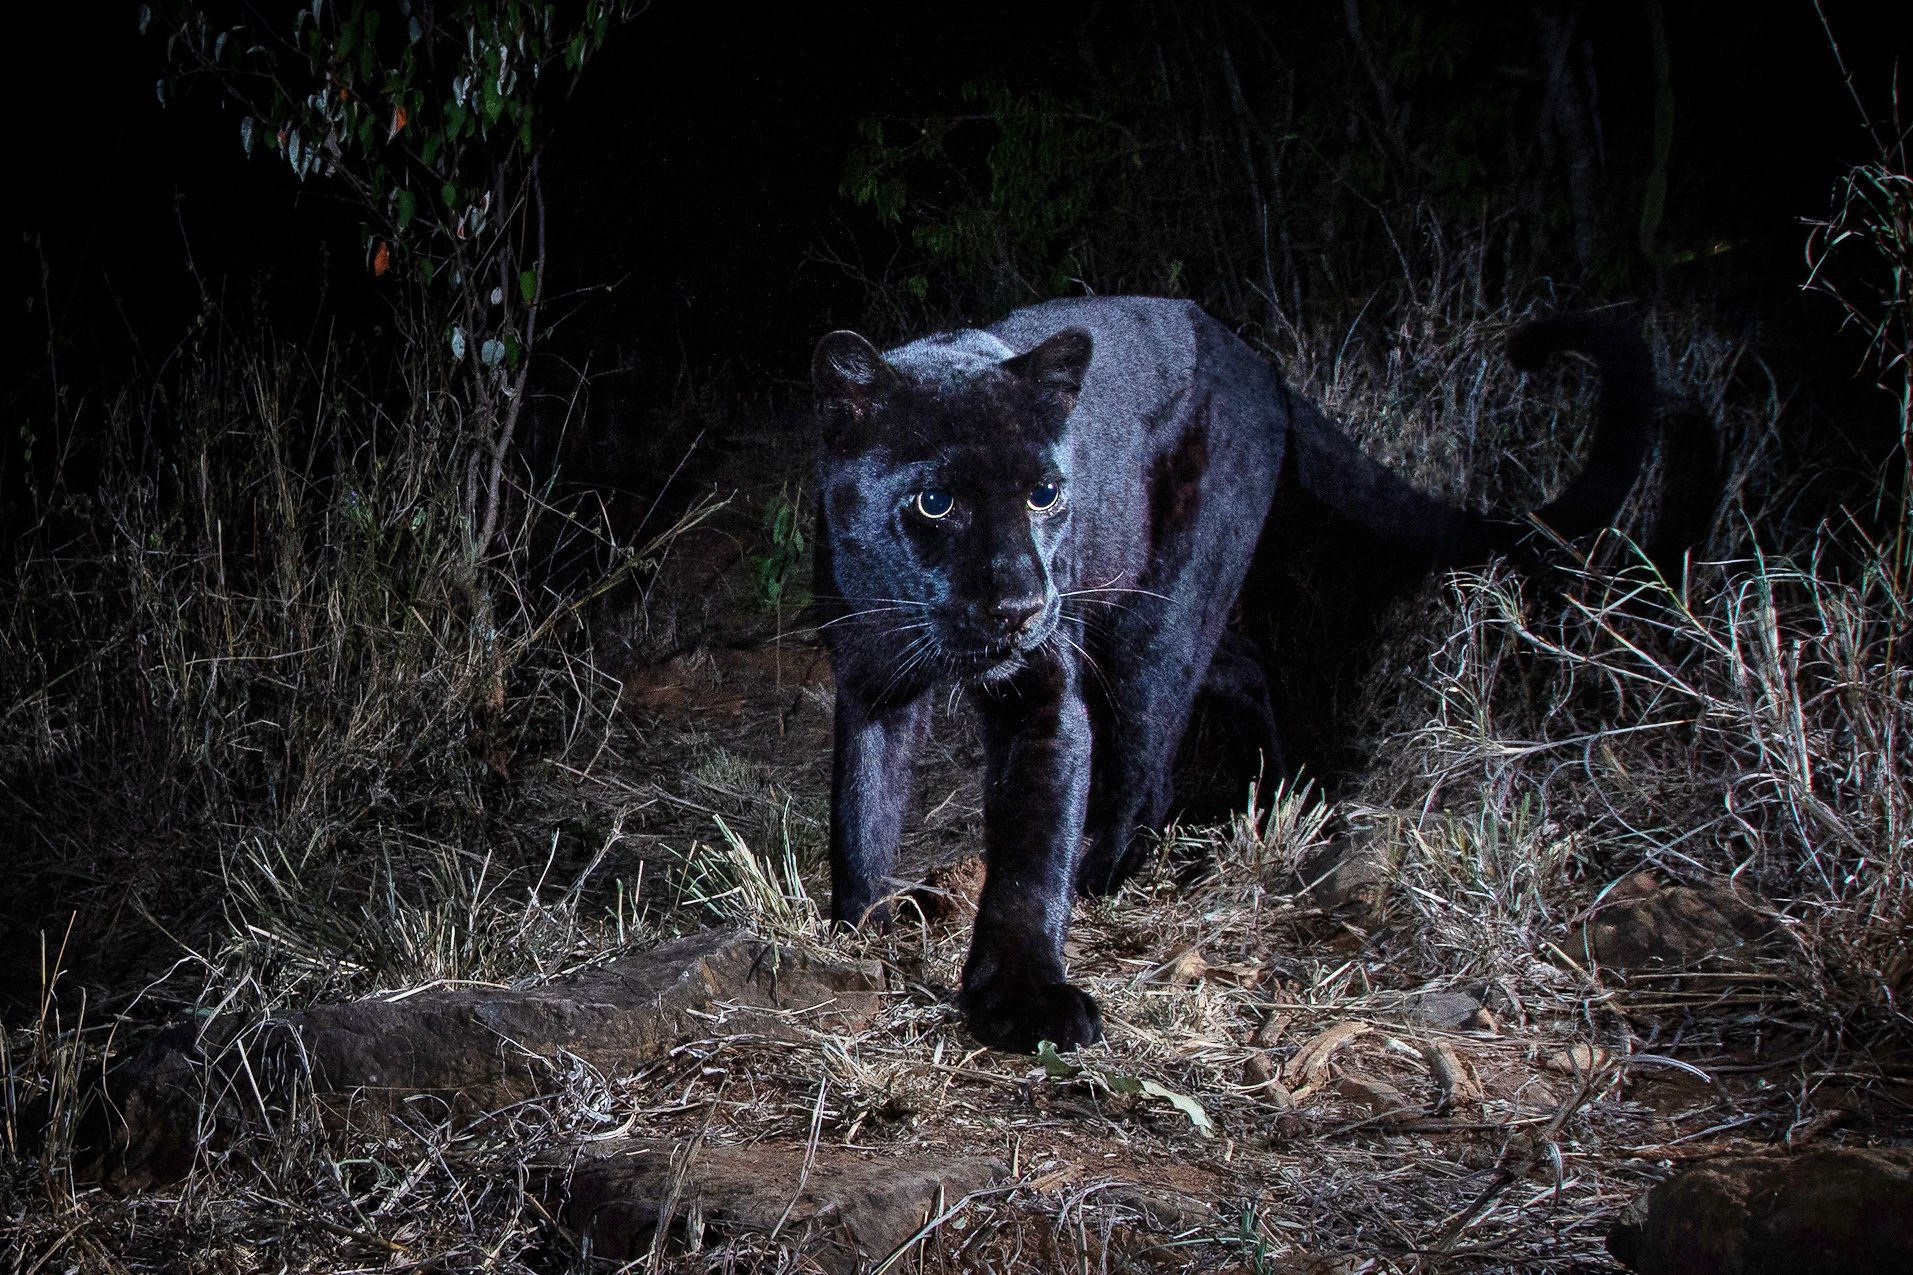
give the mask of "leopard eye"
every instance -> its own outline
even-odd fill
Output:
[[[950,513],[954,505],[954,500],[949,492],[939,489],[925,489],[918,493],[915,504],[919,513],[926,518],[933,520],[941,519]]]
[[[1055,506],[1061,494],[1060,484],[1053,481],[1046,481],[1037,484],[1030,489],[1027,496],[1027,502],[1030,509],[1037,512],[1044,512]]]

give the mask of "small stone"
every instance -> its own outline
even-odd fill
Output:
[[[1446,1030],[1461,1028],[1484,1010],[1480,1000],[1468,992],[1452,990],[1434,990],[1416,994],[1407,1001],[1399,1013],[1405,1021]]]
[[[1351,1075],[1344,1075],[1335,1080],[1334,1090],[1365,1116],[1371,1117],[1409,1112],[1416,1105],[1397,1087],[1375,1078]]]
[[[1542,1065],[1549,1070],[1568,1075],[1587,1075],[1605,1065],[1610,1060],[1610,1053],[1599,1046],[1584,1042],[1579,1042],[1571,1046],[1554,1052],[1547,1056]]]
[[[1191,949],[1184,952],[1163,966],[1158,977],[1158,981],[1174,986],[1189,986],[1200,982],[1208,972],[1208,964],[1198,949]]]

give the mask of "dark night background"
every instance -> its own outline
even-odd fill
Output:
[[[958,86],[977,80],[1080,96],[1181,24],[1176,6],[1083,5],[833,6],[827,18],[805,6],[657,5],[618,33],[565,112],[553,144],[554,268],[579,288],[600,287],[561,331],[567,352],[626,350],[662,386],[689,368],[727,368],[739,385],[799,386],[817,333],[862,317],[860,286],[816,255],[826,241],[885,251],[872,218],[839,193],[845,157],[865,116],[917,117],[961,109]],[[227,120],[203,91],[162,110],[154,98],[160,49],[110,4],[46,6],[37,31],[12,40],[16,66],[8,76],[13,176],[3,215],[19,300],[7,307],[12,394],[25,395],[48,337],[40,303],[51,304],[57,354],[108,379],[162,357],[197,312],[187,248],[211,290],[265,289],[287,327],[314,322],[319,295],[360,321],[378,318],[371,282],[359,265],[351,221],[317,180],[297,189],[280,171],[241,159]],[[1802,218],[1822,214],[1834,176],[1869,145],[1812,6],[1702,3],[1667,6],[1675,114],[1667,229],[1676,247],[1731,242],[1733,252],[1670,277],[1626,276],[1616,292],[1652,302],[1656,290],[1681,293],[1763,324],[1772,340],[1762,352],[1831,374],[1851,365],[1827,338],[1830,313],[1800,299]],[[1639,183],[1651,95],[1646,38],[1633,5],[1578,11],[1598,74],[1610,183]],[[1908,23],[1889,6],[1832,5],[1829,13],[1868,102],[1883,102]],[[1299,72],[1342,33],[1340,5],[1272,7],[1266,20]],[[1454,91],[1483,102],[1514,92],[1519,82],[1486,65]],[[1531,17],[1513,6],[1448,14],[1511,27],[1507,48],[1521,49]]]

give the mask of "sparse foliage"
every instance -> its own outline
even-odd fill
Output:
[[[539,163],[552,98],[568,93],[613,29],[643,7],[635,0],[591,0],[579,7],[531,0],[460,0],[447,4],[315,0],[270,18],[262,10],[178,1],[140,12],[165,35],[168,76],[160,81],[160,99],[203,79],[216,86],[234,118],[238,143],[246,153],[283,162],[296,182],[321,181],[342,194],[361,217],[365,268],[411,286],[394,305],[404,340],[442,355],[416,409],[450,417],[455,429],[470,582],[496,550],[508,488],[504,481],[527,392],[530,352],[541,334],[548,247]]]

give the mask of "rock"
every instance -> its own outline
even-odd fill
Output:
[[[1470,1028],[1479,1021],[1484,1009],[1480,998],[1467,991],[1434,989],[1409,994],[1387,1010],[1392,1016],[1407,1024],[1431,1027],[1443,1030],[1461,1030]]]
[[[1663,886],[1651,873],[1641,872],[1615,885],[1582,927],[1575,944],[1592,965],[1623,974],[1654,971],[1751,968],[1754,959],[1776,945],[1782,933],[1772,919],[1723,885]]]
[[[1635,1199],[1608,1235],[1608,1251],[1632,1269],[1654,1275],[1704,1271],[1720,1275],[1862,1275],[1913,1271],[1913,1149],[1828,1148],[1792,1156],[1736,1156],[1695,1164]]]
[[[1543,1066],[1549,1070],[1565,1075],[1578,1076],[1587,1075],[1606,1065],[1610,1058],[1609,1052],[1599,1046],[1584,1042],[1580,1042],[1553,1052],[1543,1060]]]
[[[1199,950],[1191,949],[1182,953],[1161,967],[1157,975],[1157,981],[1174,986],[1191,986],[1202,981],[1209,971],[1208,963]]]
[[[1269,1055],[1260,1049],[1248,1055],[1243,1064],[1241,1074],[1242,1084],[1246,1087],[1258,1087],[1267,1083],[1276,1078],[1276,1069]]]
[[[684,1146],[665,1142],[635,1142],[592,1151],[550,1182],[564,1224],[589,1241],[595,1260],[623,1263],[648,1258],[663,1226],[666,1238],[660,1251],[678,1252],[716,1237],[773,1233],[826,1271],[846,1273],[875,1265],[914,1235],[932,1216],[1005,1177],[1005,1166],[990,1159],[867,1151],[819,1144],[809,1158],[804,1142]]]
[[[1379,910],[1394,868],[1387,849],[1379,838],[1344,838],[1334,841],[1308,858],[1299,868],[1297,887],[1310,893],[1318,906],[1327,912],[1343,912],[1358,916],[1371,916]]]
[[[1364,1118],[1406,1113],[1418,1109],[1416,1104],[1397,1087],[1377,1078],[1354,1075],[1344,1075],[1336,1078],[1333,1084],[1334,1092],[1346,1099],[1359,1117]]]
[[[448,990],[311,1008],[257,1025],[219,1018],[166,1030],[112,1072],[81,1143],[101,1158],[96,1168],[117,1186],[134,1187],[176,1179],[189,1163],[202,1128],[232,1118],[255,1082],[272,1105],[308,1079],[331,1115],[349,1122],[405,1110],[424,1115],[471,1117],[558,1088],[550,1060],[577,1059],[607,1075],[627,1073],[685,1040],[742,1032],[790,1039],[806,1029],[855,1031],[881,1009],[886,979],[878,961],[806,955],[741,933],[704,932],[543,985],[521,990]]]

